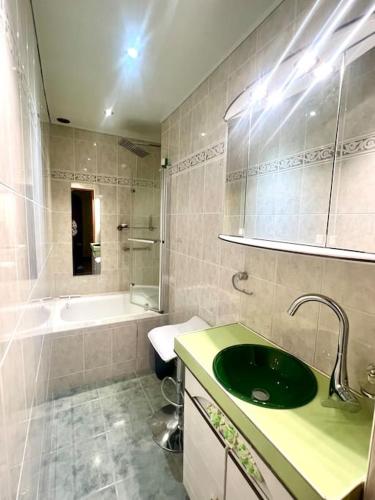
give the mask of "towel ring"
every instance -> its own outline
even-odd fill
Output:
[[[253,295],[253,292],[250,292],[244,289],[239,288],[236,283],[237,278],[240,281],[249,279],[248,278],[248,274],[245,270],[245,272],[239,272],[235,273],[232,277],[232,284],[235,289],[240,292],[250,296]]]

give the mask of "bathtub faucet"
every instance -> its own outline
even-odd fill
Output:
[[[67,299],[66,307],[68,310],[71,306],[71,299],[75,298],[79,298],[81,296],[79,295],[62,295],[58,297],[61,299]]]

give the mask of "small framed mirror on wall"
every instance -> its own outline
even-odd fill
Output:
[[[225,213],[225,227],[222,239],[252,246],[356,260],[375,261],[375,101],[373,90],[375,79],[375,15],[369,11],[363,15],[329,33],[324,43],[320,40],[295,52],[291,50],[267,73],[261,76],[233,100],[225,114],[228,131]]]
[[[71,191],[72,236],[73,276],[84,275],[100,274],[101,268],[101,251],[100,228],[100,197],[96,196],[95,189],[86,185],[72,184]]]

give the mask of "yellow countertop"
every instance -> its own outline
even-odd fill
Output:
[[[184,334],[175,339],[175,352],[230,419],[259,452],[296,498],[305,500],[322,498],[327,499],[345,499],[364,482],[366,478],[372,419],[371,406],[367,400],[363,400],[361,409],[357,414],[323,407],[320,401],[327,399],[329,382],[329,378],[317,371],[313,370],[318,382],[318,393],[310,403],[300,408],[285,410],[277,410],[259,407],[243,401],[227,392],[216,380],[212,368],[214,358],[220,350],[231,345],[244,343],[269,345],[273,344],[241,324],[234,324],[191,333]]]

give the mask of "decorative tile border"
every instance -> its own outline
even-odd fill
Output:
[[[375,151],[375,134],[371,134],[371,135],[363,137],[352,139],[350,141],[346,141],[343,145],[341,153],[343,157],[350,155],[357,154],[369,153]]]
[[[334,144],[328,144],[328,145],[298,153],[288,157],[250,166],[249,168],[231,172],[226,175],[226,182],[234,182],[246,178],[246,176],[263,175],[281,171],[285,171],[308,166],[315,166],[333,160],[334,156]],[[350,156],[356,156],[375,152],[375,134],[350,139],[344,142],[337,153],[338,157],[344,158]]]
[[[75,176],[73,172],[67,171],[51,171],[50,174],[51,178],[61,180],[75,180]]]
[[[223,140],[222,142],[209,146],[209,147],[198,152],[169,167],[168,170],[169,175],[173,175],[175,174],[196,166],[205,162],[221,156],[225,153],[225,144]]]
[[[108,176],[85,173],[77,173],[69,171],[58,170],[54,170],[50,172],[51,179],[61,180],[65,180],[76,181],[93,184],[100,184],[113,185],[126,186],[151,187],[149,188],[159,187],[159,182],[148,179],[138,178],[128,178],[113,176]]]

